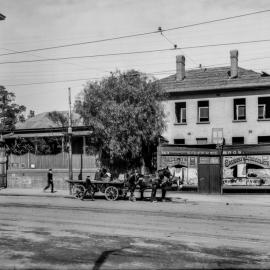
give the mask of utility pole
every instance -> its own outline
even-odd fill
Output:
[[[68,124],[68,135],[69,153],[69,180],[73,180],[72,162],[72,123],[71,106],[71,89],[69,88],[68,87],[69,104]],[[70,195],[71,193],[71,183],[70,185]]]

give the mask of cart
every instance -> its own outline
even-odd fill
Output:
[[[103,193],[106,199],[110,201],[114,201],[118,199],[119,198],[124,198],[127,196],[128,188],[126,181],[121,181],[117,179],[115,180],[91,180],[92,185],[94,190],[92,190],[94,193],[99,192]],[[82,198],[83,195],[86,189],[86,181],[80,180],[67,180],[67,182],[71,185],[72,195],[76,198]]]

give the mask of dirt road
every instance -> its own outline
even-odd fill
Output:
[[[219,268],[270,268],[270,205],[223,203],[185,201],[180,199],[172,202],[160,203],[119,201],[111,202],[100,199],[93,201],[81,201],[69,198],[49,198],[0,196],[0,255],[1,269],[148,269]]]

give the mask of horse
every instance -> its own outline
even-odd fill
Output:
[[[156,200],[156,192],[158,188],[160,188],[162,192],[162,201],[165,201],[166,192],[172,185],[172,184],[176,183],[178,188],[179,188],[179,183],[178,179],[175,179],[167,167],[162,169],[158,170],[156,174],[158,176],[154,177],[153,177],[148,180],[143,176],[145,175],[139,174],[136,170],[131,176],[127,177],[128,181],[128,185],[130,193],[130,200],[135,202],[136,198],[135,200],[134,194],[136,187],[140,187],[139,188],[141,195],[141,200],[145,199],[144,198],[144,191],[147,189],[151,189],[151,201],[155,202]]]
[[[144,189],[142,189],[143,185],[143,175],[137,172],[137,170],[135,170],[129,177],[129,175],[127,176],[128,190],[130,193],[129,201],[136,201],[136,199],[134,195],[135,190],[138,185],[140,188],[141,196],[141,200],[145,199],[143,195]]]
[[[157,201],[156,196],[156,192],[158,188],[160,188],[162,193],[161,201],[165,201],[166,194],[167,190],[171,187],[173,183],[177,183],[178,184],[173,178],[173,176],[168,168],[169,167],[167,167],[157,171],[157,176],[154,180],[152,184],[151,201],[151,202],[155,202]]]

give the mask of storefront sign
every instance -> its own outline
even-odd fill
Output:
[[[161,151],[161,155],[165,155],[163,156],[170,155],[185,155],[198,156],[203,155],[201,156],[214,155],[219,155],[219,152],[216,150],[208,151],[210,150],[192,151],[186,150],[188,151],[182,150],[184,151],[179,150],[175,151],[171,150],[172,151]]]
[[[230,168],[239,164],[243,164],[248,163],[257,165],[263,167],[270,167],[269,156],[262,156],[258,155],[256,156],[228,156],[224,157],[224,166]]]

